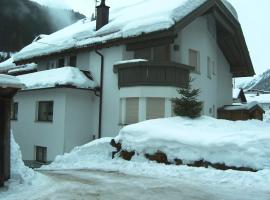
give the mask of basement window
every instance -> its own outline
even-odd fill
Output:
[[[11,120],[18,120],[18,102],[15,102],[11,104]]]
[[[38,106],[37,121],[46,122],[52,122],[53,120],[53,101],[40,101],[39,103],[38,101]]]
[[[46,163],[47,161],[47,147],[36,146],[35,148],[36,156],[36,161],[42,163]]]

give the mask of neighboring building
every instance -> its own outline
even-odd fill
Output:
[[[244,92],[243,89],[240,89],[236,88],[234,89],[233,90],[233,102],[236,103],[247,103],[247,100]]]
[[[270,110],[270,94],[258,93],[254,93],[256,94],[246,94],[247,100],[249,102],[255,101],[259,103],[262,108],[266,111]]]
[[[94,83],[87,91],[73,88],[58,88],[56,83],[50,90],[44,86],[35,88],[35,84],[31,81],[32,88],[21,92],[15,97],[18,113],[18,120],[12,122],[15,136],[22,149],[24,160],[31,160],[46,156],[48,161],[53,160],[55,156],[70,150],[73,146],[85,143],[94,138],[116,136],[121,128],[125,125],[149,119],[173,116],[171,99],[178,96],[176,89],[180,87],[187,87],[187,82],[190,76],[195,79],[192,86],[201,89],[199,100],[204,101],[204,108],[201,114],[217,117],[217,108],[232,104],[232,77],[254,76],[254,71],[241,28],[235,11],[227,1],[213,0],[170,0],[170,2],[159,0],[131,1],[121,0],[111,6],[111,13],[103,1],[97,8],[97,22],[86,19],[79,21],[73,25],[34,42],[17,53],[14,58],[16,64],[21,65],[33,62],[37,64],[37,72],[29,76],[34,77],[43,71],[53,72],[54,68],[61,68],[65,66],[71,66],[79,69],[90,76]],[[38,110],[37,105],[46,111],[48,121],[44,123],[36,119]],[[72,139],[80,140],[71,144]],[[69,137],[64,137],[67,130]],[[147,9],[149,12],[140,12]],[[40,105],[44,101],[48,103]],[[75,128],[71,129],[75,123]]]
[[[218,109],[218,118],[221,119],[234,120],[232,121],[243,120],[248,120],[252,119],[263,120],[263,115],[265,112],[262,107],[257,103],[259,102],[252,102],[250,103],[237,105],[237,104],[226,106],[223,107]]]

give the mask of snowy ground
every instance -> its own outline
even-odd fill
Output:
[[[135,155],[131,161],[125,161],[119,158],[111,160],[111,152],[114,150],[109,143],[112,138],[104,138],[76,148],[72,152],[58,157],[51,165],[44,167],[38,172],[34,172],[26,168],[17,160],[17,170],[12,170],[21,176],[13,176],[12,180],[8,183],[6,188],[0,190],[0,199],[9,200],[43,200],[95,199],[171,199],[230,200],[270,200],[270,170],[267,166],[263,169],[257,172],[243,172],[230,170],[224,171],[208,168],[196,168],[184,166],[179,166],[158,164],[147,160],[142,156]],[[259,157],[267,153],[267,151],[256,154],[257,150],[253,148],[254,156]],[[259,123],[261,127],[268,126],[266,123],[255,121],[252,122]],[[255,142],[259,138],[254,136],[251,141]],[[11,154],[19,154],[18,150]],[[121,138],[124,139],[122,131]],[[243,130],[240,125],[239,130]],[[239,155],[236,150],[235,155]],[[264,151],[264,147],[260,150]],[[206,130],[205,128],[199,131]]]

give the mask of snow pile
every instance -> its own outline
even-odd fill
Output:
[[[133,59],[129,60],[125,60],[116,62],[114,65],[119,65],[123,64],[134,63],[146,62],[149,60],[143,59]]]
[[[26,85],[26,90],[33,89],[47,88],[59,86],[73,86],[79,88],[91,88],[95,87],[95,83],[87,77],[78,68],[70,67],[63,67],[61,68],[54,69],[43,71],[41,71],[24,75],[17,76],[20,80],[20,81]]]
[[[264,121],[268,123],[270,123],[270,110],[269,110],[265,112],[264,117]]]
[[[208,1],[206,0],[170,0],[170,4],[166,1],[160,0],[109,0],[105,2],[110,6],[110,16],[109,23],[97,31],[95,30],[96,22],[89,19],[83,19],[72,25],[52,34],[34,41],[15,55],[15,61],[46,55],[62,51],[73,48],[79,48],[92,45],[99,43],[105,43],[108,41],[123,38],[134,37],[142,34],[169,29],[177,22],[182,20],[182,19]],[[233,14],[235,11],[227,1],[222,1]],[[141,12],[146,10],[148,12]]]
[[[9,87],[18,88],[23,88],[24,86],[19,79],[13,76],[8,75],[0,74],[0,87],[5,88]]]
[[[113,139],[111,138],[101,138],[103,139],[96,140],[80,147],[76,147],[70,152],[72,153],[67,153],[61,156],[57,156],[54,162],[48,166],[44,166],[40,169],[77,169],[90,168],[90,167],[99,169],[101,168],[105,168],[110,165],[108,162],[112,161],[112,153],[115,149],[110,145],[110,141]]]
[[[20,180],[21,183],[31,183],[31,182],[36,175],[36,172],[35,172],[31,169],[25,166],[22,160],[22,156],[19,145],[15,142],[15,140],[13,136],[13,134],[11,134],[11,179],[16,180]]]
[[[228,166],[243,167],[250,167],[254,169],[270,169],[270,134],[268,130],[270,130],[270,124],[255,120],[247,121],[239,121],[235,122],[223,120],[219,120],[205,116],[197,119],[191,120],[187,118],[176,117],[172,118],[151,120],[128,126],[122,129],[115,140],[122,143],[122,149],[130,151],[134,150],[141,154],[153,154],[159,150],[163,152],[168,156],[168,160],[172,161],[176,158],[182,159],[184,162],[189,163],[194,161],[203,160],[213,163],[224,163]]]
[[[103,139],[96,140],[80,147],[77,147],[69,153],[62,156],[58,156],[54,162],[47,166],[43,166],[40,170],[57,170],[82,169],[99,170],[111,172],[118,172],[131,175],[152,177],[155,178],[165,178],[164,182],[168,177],[186,180],[193,182],[200,181],[202,184],[206,182],[214,185],[218,184],[227,185],[230,187],[249,187],[269,189],[270,179],[270,170],[265,169],[255,173],[251,172],[242,172],[231,170],[225,171],[217,170],[210,168],[197,168],[185,166],[181,166],[158,164],[155,162],[150,161],[141,156],[135,155],[130,162],[119,158],[112,159],[111,152],[115,150],[115,149],[111,147],[110,142],[112,138],[101,138]],[[221,147],[217,146],[213,149],[208,149],[213,153],[217,153],[222,157],[226,153],[219,150]],[[234,151],[234,157],[241,161],[241,152],[237,153],[237,149],[227,150]],[[163,148],[169,147],[173,148],[172,142],[168,142],[163,139]],[[137,136],[135,142],[141,139],[144,141],[144,137]],[[200,142],[197,142],[196,146],[200,147]],[[146,141],[145,147],[150,146]],[[186,120],[186,126],[188,122],[191,123],[190,120]],[[195,140],[200,141],[201,137]],[[238,141],[240,140],[241,136],[239,135]],[[174,148],[178,142],[176,140]],[[224,141],[228,140],[225,136]],[[186,148],[190,148],[186,144]],[[213,142],[216,139],[212,138]],[[158,131],[152,134],[158,133],[158,132]],[[201,129],[197,129],[197,131]]]

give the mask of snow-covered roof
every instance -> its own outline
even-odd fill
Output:
[[[33,43],[27,46],[14,56],[15,61],[25,60],[54,53],[61,52],[73,48],[79,48],[100,43],[105,43],[108,41],[116,39],[134,37],[147,33],[169,29],[178,22],[203,4],[207,2],[207,0],[169,0],[171,1],[157,0],[109,0],[105,2],[110,6],[109,23],[97,31],[95,30],[96,26],[96,22],[89,19],[83,19],[72,25],[50,35],[44,36],[38,40],[34,40]],[[221,0],[224,4],[231,12],[235,17],[235,11],[227,1]]]
[[[12,57],[7,60],[1,63],[0,64],[0,73],[3,72],[7,71],[7,70],[16,68],[16,64],[14,62],[13,57]]]
[[[262,109],[258,102],[254,101],[253,102],[247,103],[246,104],[236,103],[230,106],[224,106],[224,110],[249,110],[255,107],[256,106],[258,106]]]
[[[95,83],[91,80],[82,72],[77,68],[71,67],[64,67],[60,68],[54,69],[49,70],[36,72],[24,75],[17,76],[21,82],[25,84],[26,85],[26,89],[24,90],[35,89],[50,88],[58,86],[73,86],[79,88],[81,88],[90,89],[95,87]]]
[[[24,86],[22,82],[16,77],[8,75],[2,74],[0,74],[0,88],[9,88],[7,87],[15,88],[24,88]]]
[[[8,69],[8,74],[14,74],[22,72],[27,72],[32,71],[37,69],[37,64],[35,63],[29,63],[31,64],[20,65],[15,68],[13,68],[9,70]]]
[[[248,102],[256,101],[260,103],[270,103],[270,94],[259,94],[257,97],[257,94],[245,94]]]

